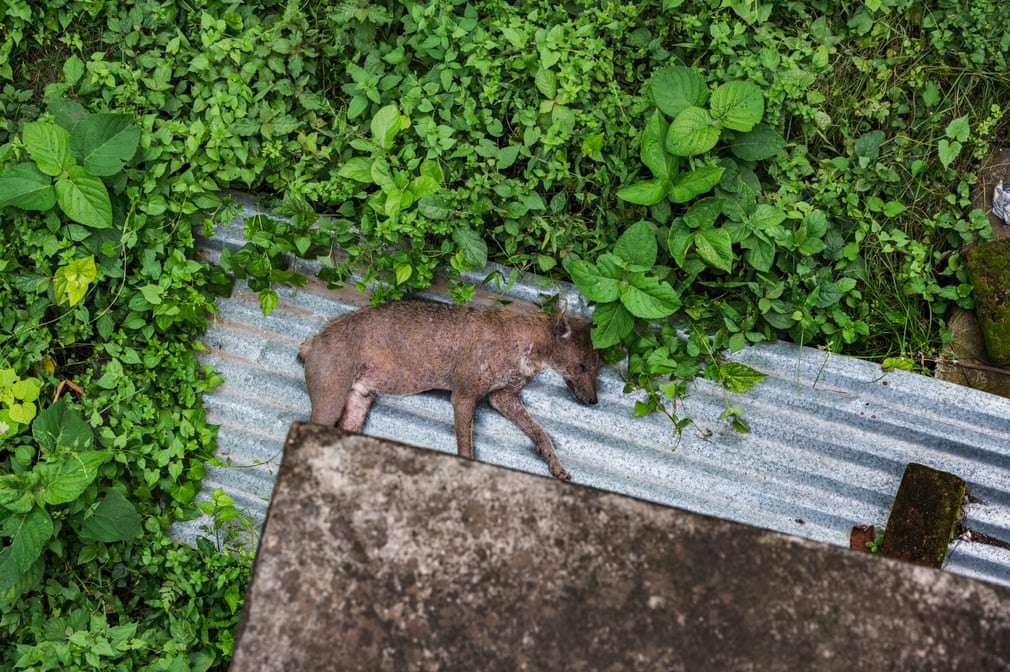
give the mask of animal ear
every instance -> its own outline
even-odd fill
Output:
[[[568,339],[571,334],[571,328],[567,319],[563,315],[560,316],[555,325],[555,337],[559,339]]]

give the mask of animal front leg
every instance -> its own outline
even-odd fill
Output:
[[[552,442],[548,435],[534,419],[526,408],[517,392],[507,389],[502,389],[489,394],[490,405],[525,433],[533,442],[537,450],[545,460],[551,474],[560,480],[567,481],[571,479],[570,475],[561,464],[557,456]]]

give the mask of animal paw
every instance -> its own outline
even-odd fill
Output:
[[[570,481],[571,477],[570,475],[559,462],[549,463],[549,470],[552,476],[562,481]]]

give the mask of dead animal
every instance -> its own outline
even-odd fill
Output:
[[[573,396],[583,404],[597,403],[596,374],[600,357],[591,344],[589,323],[560,314],[552,315],[538,311],[521,313],[499,308],[477,308],[418,301],[403,301],[365,308],[331,320],[320,333],[304,342],[298,355],[304,366],[313,423],[360,432],[376,394],[408,395],[435,389],[451,391],[458,454],[473,459],[472,425],[476,405],[482,398],[531,438],[553,476],[564,481],[571,478],[558,459],[552,441],[523,404],[519,393],[529,378],[545,365],[560,373]]]

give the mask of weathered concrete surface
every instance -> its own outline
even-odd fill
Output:
[[[909,670],[1010,669],[1010,588],[668,508],[617,495],[377,439],[297,423],[292,426],[256,562],[231,670],[236,672],[335,670]]]

